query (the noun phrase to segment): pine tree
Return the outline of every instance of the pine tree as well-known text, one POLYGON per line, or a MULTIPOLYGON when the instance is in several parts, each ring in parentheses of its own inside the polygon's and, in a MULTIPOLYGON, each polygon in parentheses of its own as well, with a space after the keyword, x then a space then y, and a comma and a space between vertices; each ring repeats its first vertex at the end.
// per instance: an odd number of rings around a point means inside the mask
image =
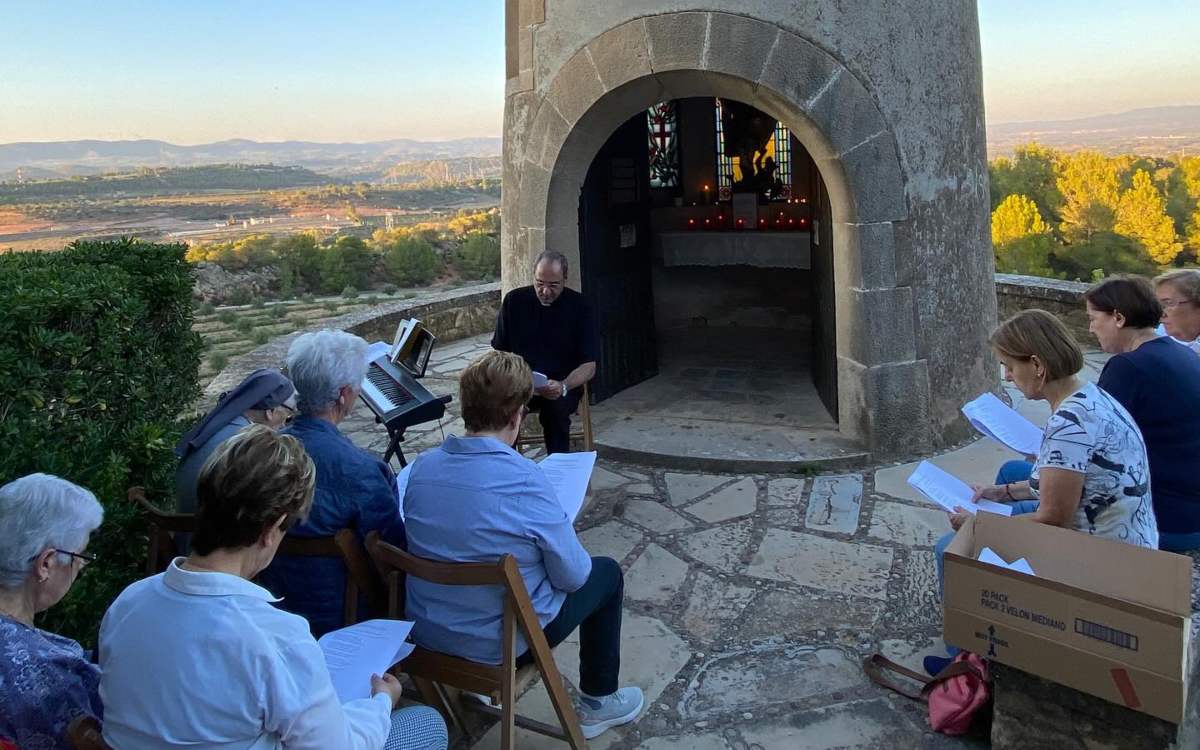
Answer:
POLYGON ((1024 194, 1013 194, 1004 199, 992 214, 991 225, 992 242, 994 247, 1000 247, 1015 240, 1031 235, 1047 233, 1051 229, 1044 221, 1035 202, 1024 194))
POLYGON ((1061 158, 1058 163, 1057 187, 1063 196, 1064 204, 1062 211, 1063 229, 1067 234, 1089 238, 1096 232, 1113 230, 1118 200, 1118 176, 1115 164, 1102 154, 1090 151, 1080 151, 1061 158))
POLYGON ((1182 250, 1182 244, 1177 237, 1174 223, 1166 212, 1166 203, 1146 171, 1138 170, 1134 175, 1131 188, 1121 195, 1117 207, 1114 231, 1142 243, 1152 260, 1159 265, 1170 264, 1182 250))

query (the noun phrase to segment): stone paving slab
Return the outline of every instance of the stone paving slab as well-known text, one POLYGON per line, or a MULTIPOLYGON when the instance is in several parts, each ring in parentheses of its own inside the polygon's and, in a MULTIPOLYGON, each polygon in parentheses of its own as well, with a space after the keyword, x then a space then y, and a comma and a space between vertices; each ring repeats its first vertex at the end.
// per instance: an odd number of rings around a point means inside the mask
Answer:
POLYGON ((893 556, 891 549, 867 544, 855 544, 786 530, 768 529, 757 554, 746 568, 747 575, 880 600, 887 598, 887 587, 893 556))
POLYGON ((686 512, 707 522, 714 523, 752 514, 756 509, 758 489, 753 478, 748 477, 722 489, 706 498, 687 507, 686 512))
POLYGON ((863 483, 861 475, 820 476, 814 479, 803 524, 810 529, 845 534, 853 534, 858 525, 862 499, 863 483))

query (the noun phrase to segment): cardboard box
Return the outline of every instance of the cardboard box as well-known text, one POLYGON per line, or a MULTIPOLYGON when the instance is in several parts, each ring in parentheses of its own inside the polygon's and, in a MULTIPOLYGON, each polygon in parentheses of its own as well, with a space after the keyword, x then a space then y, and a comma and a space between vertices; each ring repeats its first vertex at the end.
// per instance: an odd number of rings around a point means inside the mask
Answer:
POLYGON ((1191 631, 1191 559, 1029 521, 980 512, 961 527, 945 553, 944 636, 947 643, 1119 704, 1176 723, 1181 722, 1186 701, 1188 660, 1191 631), (976 559, 985 545, 1009 561, 1025 556, 1036 572, 1035 577, 980 562, 976 559))

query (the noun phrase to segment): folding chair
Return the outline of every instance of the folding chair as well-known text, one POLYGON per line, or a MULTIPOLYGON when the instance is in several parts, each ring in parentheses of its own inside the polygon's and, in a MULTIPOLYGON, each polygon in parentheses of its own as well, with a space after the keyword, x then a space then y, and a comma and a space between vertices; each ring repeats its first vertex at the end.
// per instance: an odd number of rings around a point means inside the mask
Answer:
MULTIPOLYGON (((573 442, 577 441, 581 443, 583 452, 594 450, 594 444, 590 408, 590 397, 589 386, 585 382, 572 429, 569 434, 569 440, 573 442)), ((529 413, 522 424, 514 447, 517 452, 522 453, 526 447, 544 445, 544 437, 542 429, 536 413, 529 413)))
POLYGON ((351 625, 357 622, 359 593, 365 598, 370 612, 380 614, 386 611, 386 602, 382 584, 355 531, 350 529, 341 529, 332 536, 318 537, 300 537, 288 534, 281 543, 276 554, 286 556, 335 558, 342 562, 346 570, 344 616, 344 625, 351 625))
POLYGON ((100 720, 88 715, 80 715, 70 722, 67 729, 67 736, 68 744, 75 750, 113 750, 102 737, 100 720))
POLYGON ((502 661, 500 665, 484 664, 418 647, 399 665, 414 681, 430 705, 440 705, 451 721, 461 725, 456 711, 438 688, 445 686, 488 696, 501 707, 472 702, 459 706, 500 719, 501 749, 508 750, 514 747, 514 725, 566 742, 575 750, 587 747, 574 709, 513 557, 507 554, 494 563, 442 563, 419 558, 381 540, 376 532, 367 537, 367 549, 384 576, 389 594, 388 616, 400 619, 405 611, 401 585, 404 575, 447 586, 501 585, 505 591, 502 621, 502 661), (560 723, 557 727, 514 713, 518 692, 540 674, 560 723), (519 626, 534 656, 534 664, 517 668, 516 633, 519 626))
POLYGON ((127 491, 127 499, 139 507, 145 514, 149 520, 148 535, 149 539, 146 563, 146 575, 155 575, 164 571, 179 552, 176 542, 176 535, 194 533, 196 529, 196 519, 195 514, 166 513, 148 501, 144 487, 134 486, 127 491))

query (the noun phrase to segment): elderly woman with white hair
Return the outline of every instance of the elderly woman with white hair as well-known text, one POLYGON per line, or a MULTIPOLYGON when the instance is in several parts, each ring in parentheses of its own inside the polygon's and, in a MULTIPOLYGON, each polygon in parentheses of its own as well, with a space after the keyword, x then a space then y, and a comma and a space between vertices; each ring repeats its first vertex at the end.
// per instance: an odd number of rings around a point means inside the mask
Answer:
POLYGON ((1169 335, 1190 348, 1196 354, 1200 355, 1200 269, 1174 269, 1155 278, 1154 283, 1157 298, 1163 309, 1162 323, 1159 328, 1160 333, 1169 335))
MULTIPOLYGON (((394 544, 405 544, 393 471, 380 458, 358 447, 337 428, 354 410, 367 369, 366 342, 359 337, 342 331, 325 330, 301 335, 292 343, 287 356, 287 372, 297 392, 299 414, 283 432, 299 439, 316 466, 316 487, 312 509, 306 522, 288 532, 298 536, 329 536, 344 528, 354 528, 363 537, 375 530, 394 544)), ((267 588, 283 598, 282 607, 306 618, 317 637, 343 624, 345 569, 339 561, 323 558, 280 556, 265 570, 260 579, 267 588)))
POLYGON ((103 509, 90 491, 64 480, 47 474, 32 474, 0 486, 0 615, 0 730, 0 740, 7 740, 19 748, 71 748, 64 735, 70 722, 80 715, 102 716, 98 691, 100 671, 76 641, 38 629, 34 624, 35 615, 55 605, 66 595, 82 568, 95 559, 85 551, 91 533, 102 523, 103 509))

